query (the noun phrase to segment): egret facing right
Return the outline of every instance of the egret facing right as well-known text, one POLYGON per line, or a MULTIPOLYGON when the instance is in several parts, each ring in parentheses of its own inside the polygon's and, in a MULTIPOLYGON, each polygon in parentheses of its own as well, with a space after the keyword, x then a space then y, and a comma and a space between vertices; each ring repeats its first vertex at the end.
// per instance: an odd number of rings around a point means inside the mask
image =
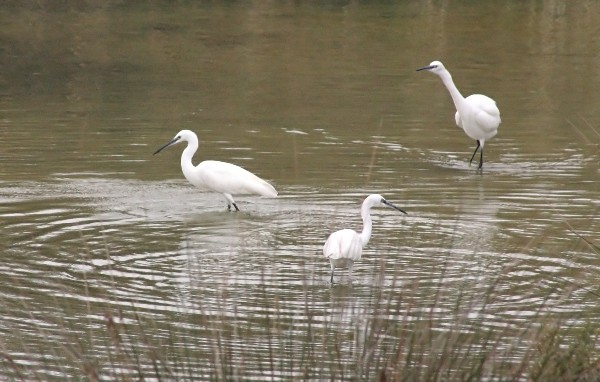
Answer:
POLYGON ((481 169, 483 164, 483 152, 485 141, 490 139, 497 134, 497 130, 501 122, 499 110, 494 100, 484 95, 478 94, 474 94, 464 98, 455 85, 449 72, 440 61, 433 61, 427 66, 418 69, 416 71, 427 70, 439 76, 449 92, 456 108, 455 120, 458 127, 462 128, 469 137, 477 141, 477 146, 469 162, 470 166, 478 149, 481 147, 479 169, 481 169))
POLYGON ((330 261, 331 267, 331 284, 333 284, 334 271, 336 267, 349 267, 349 278, 352 276, 353 263, 361 258, 363 249, 368 243, 370 239, 372 230, 372 222, 370 214, 371 208, 375 206, 388 206, 406 214, 406 212, 386 200, 381 195, 373 194, 367 197, 362 204, 361 209, 361 215, 363 222, 363 229, 360 234, 353 230, 349 229, 343 229, 332 233, 324 244, 323 253, 330 261))

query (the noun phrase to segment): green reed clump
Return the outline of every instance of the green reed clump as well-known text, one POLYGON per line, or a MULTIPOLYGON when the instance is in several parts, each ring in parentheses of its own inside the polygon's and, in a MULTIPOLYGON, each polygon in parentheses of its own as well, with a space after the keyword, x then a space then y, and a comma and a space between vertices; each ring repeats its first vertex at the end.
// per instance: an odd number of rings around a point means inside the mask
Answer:
MULTIPOLYGON (((336 285, 330 288, 321 281, 317 270, 305 267, 305 281, 298 288, 273 288, 278 283, 286 283, 275 274, 263 272, 259 280, 244 280, 234 275, 220 284, 208 282, 194 285, 196 299, 174 312, 157 313, 151 308, 144 310, 138 301, 117 301, 107 293, 89 288, 86 316, 72 319, 78 312, 70 306, 57 309, 55 317, 41 317, 31 312, 31 335, 49 339, 41 349, 33 349, 24 341, 20 350, 0 340, 2 374, 15 380, 57 380, 85 378, 90 381, 117 380, 374 380, 384 381, 545 380, 594 380, 600 372, 598 327, 580 316, 555 314, 562 302, 570 299, 575 288, 566 284, 549 290, 533 309, 511 312, 515 322, 498 319, 504 309, 502 297, 505 278, 518 264, 503 268, 492 278, 483 278, 472 283, 448 284, 446 268, 442 269, 438 284, 426 285, 417 281, 406 282, 400 269, 389 272, 382 263, 375 278, 384 281, 381 286, 369 288, 368 300, 357 301, 354 296, 361 286, 336 285), (249 310, 229 286, 239 282, 253 305, 270 308, 249 310)), ((51 303, 61 306, 60 299, 51 303)))
POLYGON ((589 324, 587 324, 580 328, 571 330, 572 337, 567 341, 558 333, 561 329, 557 326, 547 328, 537 344, 534 361, 531 368, 530 379, 535 380, 596 381, 600 372, 600 360, 597 347, 600 341, 598 330, 589 324))
MULTIPOLYGON (((200 313, 203 330, 187 330, 176 323, 165 327, 134 311, 105 312, 104 330, 94 329, 94 349, 71 350, 66 358, 59 348, 44 367, 51 369, 55 361, 72 364, 56 368, 68 375, 86 376, 90 381, 142 379, 170 380, 204 378, 214 380, 265 379, 406 380, 477 380, 486 379, 589 380, 600 371, 597 330, 588 324, 584 329, 565 326, 563 322, 547 322, 543 312, 529 318, 531 325, 517 330, 508 327, 499 330, 485 327, 483 321, 487 313, 487 304, 493 301, 493 288, 484 296, 469 295, 465 291, 457 296, 455 310, 448 313, 450 326, 441 328, 434 312, 437 306, 424 307, 407 296, 400 305, 379 292, 375 302, 376 314, 355 323, 324 321, 315 313, 299 319, 288 318, 279 310, 259 318, 253 323, 245 322, 247 318, 228 311, 200 313)), ((8 352, 3 352, 5 371, 18 380, 46 380, 47 376, 17 365, 8 352)), ((342 313, 352 315, 354 307, 350 303, 342 313)), ((444 298, 443 291, 439 289, 439 301, 444 298)))

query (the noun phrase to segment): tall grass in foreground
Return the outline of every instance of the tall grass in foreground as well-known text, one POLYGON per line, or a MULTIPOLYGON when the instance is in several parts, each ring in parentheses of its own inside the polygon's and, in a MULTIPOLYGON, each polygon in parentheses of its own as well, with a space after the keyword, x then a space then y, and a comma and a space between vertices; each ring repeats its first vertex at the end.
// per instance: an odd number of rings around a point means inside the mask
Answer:
MULTIPOLYGON (((366 380, 372 381, 563 380, 597 380, 600 373, 599 329, 581 318, 554 313, 576 288, 566 284, 547 293, 534 309, 511 313, 516 319, 509 322, 496 319, 503 309, 500 298, 503 280, 512 269, 506 267, 492 280, 487 279, 481 287, 465 286, 456 289, 444 288, 445 269, 441 273, 438 285, 430 286, 431 296, 427 299, 415 298, 415 291, 422 287, 418 282, 402 283, 400 272, 385 276, 392 284, 372 289, 370 300, 359 303, 353 298, 352 287, 341 285, 330 289, 314 281, 316 276, 307 266, 306 281, 292 296, 270 286, 278 282, 275 276, 265 273, 260 283, 250 286, 254 304, 270 308, 248 313, 226 283, 218 285, 194 285, 200 296, 210 296, 210 304, 202 298, 169 314, 167 319, 156 319, 156 312, 142 309, 139 301, 116 301, 105 292, 86 286, 86 308, 76 310, 58 299, 47 303, 57 311, 56 318, 41 317, 31 308, 29 336, 37 337, 41 347, 33 348, 24 340, 21 346, 0 341, 0 356, 3 361, 3 375, 14 380, 85 379, 92 381, 105 380, 366 380), (335 297, 324 304, 330 295, 335 297)), ((586 239, 592 251, 599 255, 598 245, 586 239)))

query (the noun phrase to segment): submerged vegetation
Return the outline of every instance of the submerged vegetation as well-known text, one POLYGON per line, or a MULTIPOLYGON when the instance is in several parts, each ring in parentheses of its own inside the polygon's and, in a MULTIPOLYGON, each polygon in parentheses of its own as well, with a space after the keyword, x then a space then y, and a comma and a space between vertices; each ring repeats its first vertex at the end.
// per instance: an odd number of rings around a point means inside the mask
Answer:
MULTIPOLYGON (((55 300, 56 317, 39 316, 31 306, 27 335, 44 338, 45 347, 35 350, 24 342, 20 345, 0 342, 4 374, 16 380, 44 380, 84 375, 90 381, 105 380, 367 380, 392 381, 416 380, 447 381, 484 380, 595 380, 600 371, 599 329, 576 312, 561 312, 562 303, 583 289, 567 282, 553 289, 541 300, 531 293, 531 306, 524 304, 522 311, 507 311, 506 301, 501 297, 506 275, 518 268, 518 263, 502 269, 493 280, 486 278, 471 284, 463 282, 455 288, 447 288, 447 270, 442 268, 437 285, 427 285, 429 298, 416 298, 414 292, 424 287, 417 282, 404 282, 401 269, 385 270, 382 262, 376 277, 382 285, 370 286, 369 299, 358 302, 352 295, 365 286, 342 284, 328 288, 308 265, 304 270, 305 280, 296 285, 292 296, 273 286, 278 282, 277 275, 265 273, 251 282, 234 277, 217 286, 210 283, 189 286, 196 289, 195 298, 165 313, 166 319, 144 308, 148 301, 117 301, 86 283, 87 315, 79 316, 55 300), (231 292, 231 283, 248 283, 247 288, 255 305, 271 307, 249 312, 231 292), (511 320, 497 319, 503 315, 511 315, 511 320)), ((598 244, 580 236, 595 255, 600 254, 598 244)))

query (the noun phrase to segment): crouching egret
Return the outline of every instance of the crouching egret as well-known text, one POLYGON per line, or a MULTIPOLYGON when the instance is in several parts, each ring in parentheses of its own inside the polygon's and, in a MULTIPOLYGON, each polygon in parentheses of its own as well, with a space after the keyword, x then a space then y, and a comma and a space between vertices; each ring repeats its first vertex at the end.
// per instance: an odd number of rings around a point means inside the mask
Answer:
POLYGON ((449 72, 440 61, 433 61, 427 66, 418 69, 416 71, 427 70, 439 76, 449 92, 456 108, 455 120, 458 127, 462 128, 469 137, 477 141, 477 146, 469 162, 470 166, 478 149, 481 147, 479 169, 481 169, 483 164, 483 152, 485 141, 490 139, 497 134, 497 130, 501 122, 499 110, 494 100, 484 95, 478 94, 474 94, 464 98, 455 85, 449 72))
POLYGON ((360 234, 353 230, 349 229, 343 229, 332 233, 326 241, 323 248, 323 254, 329 259, 331 266, 331 283, 333 284, 334 271, 336 267, 349 267, 349 278, 352 276, 353 263, 361 258, 363 249, 370 240, 372 229, 372 222, 370 214, 371 208, 377 206, 389 206, 405 214, 406 212, 388 201, 380 195, 376 194, 372 194, 367 197, 362 204, 361 209, 361 215, 363 222, 363 229, 360 234))
POLYGON ((187 142, 187 146, 184 150, 181 157, 181 168, 186 179, 192 184, 197 187, 211 190, 223 194, 228 204, 228 210, 231 211, 231 206, 235 207, 235 211, 240 211, 233 198, 232 194, 255 194, 268 197, 276 197, 278 194, 274 187, 252 173, 236 165, 225 162, 211 160, 203 161, 195 167, 192 163, 192 158, 198 148, 198 139, 196 134, 189 130, 182 130, 170 141, 154 152, 154 155, 166 148, 172 145, 182 142, 187 142))

